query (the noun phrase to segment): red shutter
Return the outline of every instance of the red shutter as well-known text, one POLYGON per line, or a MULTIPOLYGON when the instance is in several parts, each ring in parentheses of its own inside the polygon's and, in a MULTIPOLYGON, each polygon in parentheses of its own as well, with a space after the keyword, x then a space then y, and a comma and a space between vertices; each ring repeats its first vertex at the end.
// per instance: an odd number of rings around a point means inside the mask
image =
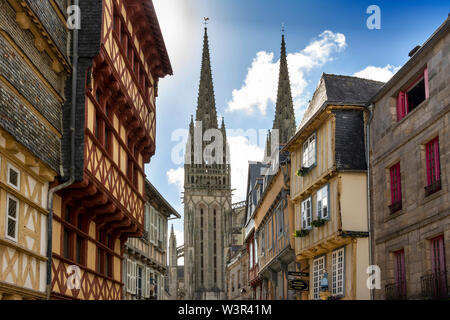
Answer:
POLYGON ((406 113, 405 110, 406 96, 405 92, 401 91, 400 91, 398 95, 397 102, 397 120, 399 121, 404 117, 406 113))
POLYGON ((391 188, 391 204, 401 201, 402 197, 401 192, 401 178, 400 167, 400 163, 397 163, 397 164, 393 166, 390 168, 391 188))
POLYGON ((436 181, 440 179, 440 170, 439 147, 439 138, 437 137, 426 144, 426 153, 427 175, 427 182, 429 186, 436 181))
POLYGON ((435 164, 435 180, 440 180, 440 164, 439 145, 439 139, 438 137, 434 139, 433 147, 435 164))
POLYGON ((425 68, 424 73, 425 92, 425 98, 428 99, 429 97, 429 85, 428 74, 428 70, 429 69, 425 68))

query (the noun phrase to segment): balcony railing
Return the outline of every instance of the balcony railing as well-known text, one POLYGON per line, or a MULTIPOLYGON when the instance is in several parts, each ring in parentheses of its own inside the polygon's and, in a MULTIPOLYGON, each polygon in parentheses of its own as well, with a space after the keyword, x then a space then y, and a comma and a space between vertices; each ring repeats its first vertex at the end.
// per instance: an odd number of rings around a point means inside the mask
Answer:
POLYGON ((406 281, 399 281, 385 286, 385 292, 386 300, 405 300, 406 298, 406 281))
POLYGON ((440 190, 441 190, 441 179, 437 180, 428 186, 425 187, 425 196, 428 196, 440 190))
POLYGON ((421 277, 421 281, 422 297, 425 298, 439 299, 450 298, 450 292, 447 280, 447 272, 441 272, 435 273, 425 275, 421 277))

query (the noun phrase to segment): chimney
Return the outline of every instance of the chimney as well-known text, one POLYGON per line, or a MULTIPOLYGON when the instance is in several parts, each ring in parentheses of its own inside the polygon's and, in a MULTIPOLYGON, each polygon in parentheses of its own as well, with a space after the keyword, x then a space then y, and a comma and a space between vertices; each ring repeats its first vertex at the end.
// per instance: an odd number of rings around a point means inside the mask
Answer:
POLYGON ((410 51, 408 55, 410 56, 408 57, 411 57, 422 47, 420 45, 416 46, 413 50, 410 51))

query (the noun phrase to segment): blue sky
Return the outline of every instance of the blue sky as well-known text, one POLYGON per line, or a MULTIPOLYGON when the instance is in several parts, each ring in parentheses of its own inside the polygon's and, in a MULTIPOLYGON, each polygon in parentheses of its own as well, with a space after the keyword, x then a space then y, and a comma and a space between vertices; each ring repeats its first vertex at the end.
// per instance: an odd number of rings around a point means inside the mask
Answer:
MULTIPOLYGON (((253 0, 153 0, 158 16, 175 75, 161 79, 157 101, 157 143, 156 154, 145 168, 148 178, 177 210, 182 215, 181 192, 183 165, 172 160, 172 150, 180 145, 180 140, 172 141, 172 133, 187 129, 191 114, 195 114, 199 81, 203 32, 203 17, 211 18, 208 29, 218 116, 224 116, 227 129, 271 129, 274 115, 274 98, 278 76, 277 63, 280 55, 281 25, 285 23, 289 70, 293 89, 297 126, 322 73, 352 75, 386 81, 408 60, 408 52, 426 40, 446 18, 450 10, 450 1, 357 1, 253 0), (378 5, 381 10, 381 30, 369 30, 365 23, 370 15, 365 12, 370 5, 378 5)), ((260 160, 262 150, 257 141, 250 141, 235 132, 231 147, 232 187, 236 188, 234 201, 242 200, 245 190, 247 160, 260 160)), ((178 240, 182 238, 183 225, 181 220, 173 220, 178 240)))

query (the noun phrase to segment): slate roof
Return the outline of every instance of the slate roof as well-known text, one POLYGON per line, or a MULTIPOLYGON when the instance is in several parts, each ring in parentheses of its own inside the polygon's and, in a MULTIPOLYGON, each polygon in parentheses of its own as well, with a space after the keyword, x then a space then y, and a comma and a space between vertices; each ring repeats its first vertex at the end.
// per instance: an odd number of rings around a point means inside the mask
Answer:
POLYGON ((383 87, 384 83, 382 82, 355 77, 350 76, 329 74, 323 73, 322 77, 314 95, 315 97, 317 95, 319 90, 325 90, 325 101, 322 103, 311 103, 305 113, 301 123, 300 128, 310 120, 320 109, 323 105, 323 103, 338 105, 358 105, 365 106, 368 101, 383 87))
POLYGON ((256 199, 257 199, 256 195, 253 191, 252 194, 252 199, 248 199, 248 195, 253 189, 256 183, 257 179, 258 178, 263 177, 261 174, 261 169, 265 167, 266 167, 266 165, 260 162, 255 162, 257 163, 250 163, 249 166, 248 174, 247 195, 246 217, 246 223, 248 223, 251 219, 251 213, 248 212, 248 206, 255 205, 256 205, 256 199))

